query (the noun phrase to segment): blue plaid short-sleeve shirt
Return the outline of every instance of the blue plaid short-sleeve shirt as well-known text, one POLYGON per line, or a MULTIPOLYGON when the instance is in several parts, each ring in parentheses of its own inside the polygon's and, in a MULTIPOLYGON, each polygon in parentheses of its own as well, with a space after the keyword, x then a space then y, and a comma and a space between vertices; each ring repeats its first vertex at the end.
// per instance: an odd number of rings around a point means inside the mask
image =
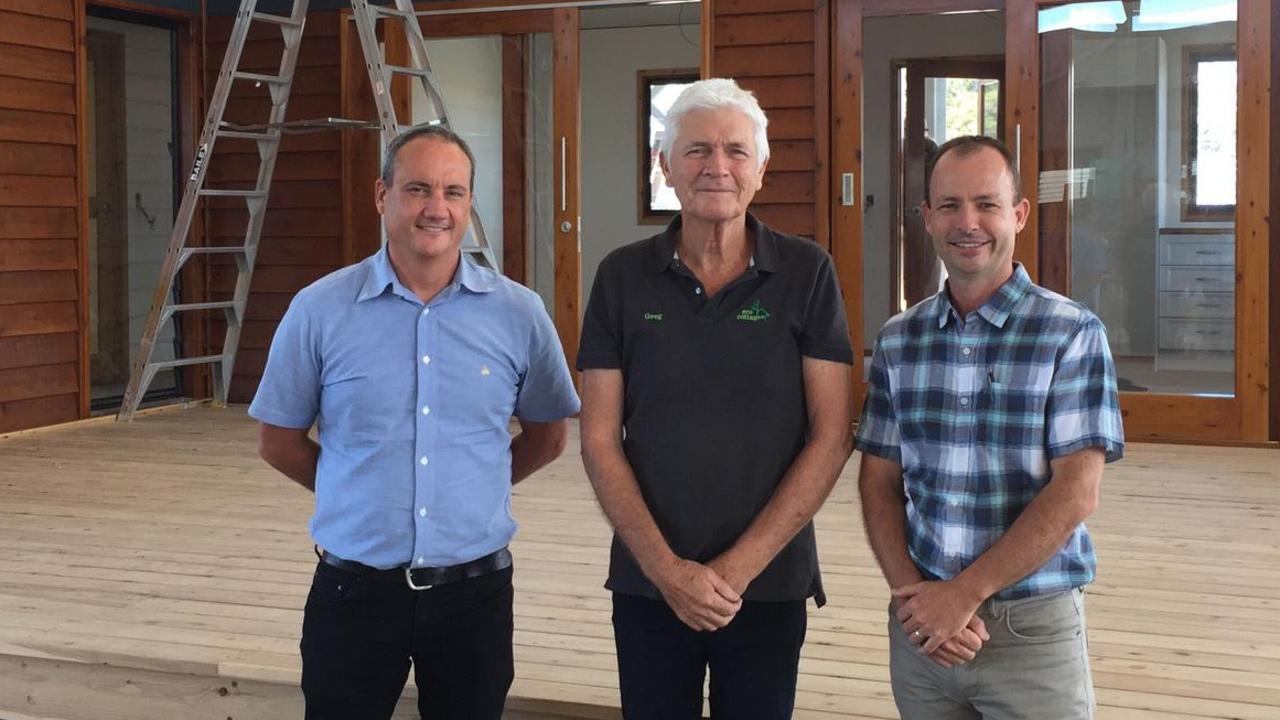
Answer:
MULTIPOLYGON (((922 573, 934 579, 952 579, 988 549, 1010 526, 1050 479, 1050 461, 1084 448, 1101 447, 1109 463, 1122 457, 1124 442, 1113 362, 1101 321, 1083 305, 1033 284, 1020 264, 1012 276, 985 305, 961 319, 944 291, 891 319, 882 329, 874 350, 867 393, 857 438, 860 450, 901 464, 904 478, 909 552, 922 573)), ((1058 552, 1038 570, 997 594, 998 599, 1015 599, 1071 589, 1093 581, 1097 560, 1086 528, 1082 523, 1058 552)))

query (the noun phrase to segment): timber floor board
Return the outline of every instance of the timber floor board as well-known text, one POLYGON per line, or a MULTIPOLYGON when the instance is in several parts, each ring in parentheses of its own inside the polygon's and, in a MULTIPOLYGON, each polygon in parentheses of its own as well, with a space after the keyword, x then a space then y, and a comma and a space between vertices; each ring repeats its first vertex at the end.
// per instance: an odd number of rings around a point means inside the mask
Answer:
MULTIPOLYGON (((255 425, 240 408, 192 408, 144 413, 129 425, 95 421, 0 436, 0 656, 0 690, 34 686, 25 705, 0 694, 0 718, 54 717, 38 691, 53 669, 134 669, 156 673, 132 687, 164 687, 158 678, 197 676, 247 688, 291 688, 297 684, 301 611, 315 560, 306 530, 312 497, 256 459, 255 425)), ((1280 451, 1134 444, 1125 460, 1105 471, 1102 505, 1089 523, 1100 556, 1100 573, 1087 598, 1093 668, 1101 720, 1280 719, 1280 631, 1274 623, 1280 600, 1280 451)), ((511 702, 512 718, 619 717, 610 600, 604 588, 610 536, 577 457, 576 427, 567 454, 514 490, 513 513, 521 525, 516 541, 516 673, 511 702)), ((856 455, 816 521, 829 605, 811 609, 797 697, 797 718, 896 719, 887 672, 886 589, 863 537, 856 497, 856 455)), ((261 702, 235 716, 269 718, 297 701, 263 692, 261 702)), ((90 704, 95 696, 64 693, 60 712, 77 717, 67 703, 90 704)), ((145 718, 146 697, 127 710, 145 718)))

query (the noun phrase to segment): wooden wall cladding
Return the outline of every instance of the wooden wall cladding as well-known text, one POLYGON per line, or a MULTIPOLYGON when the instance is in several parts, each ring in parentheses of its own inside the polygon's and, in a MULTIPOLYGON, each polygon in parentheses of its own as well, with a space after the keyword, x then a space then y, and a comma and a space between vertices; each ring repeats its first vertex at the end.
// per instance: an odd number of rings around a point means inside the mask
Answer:
MULTIPOLYGON (((343 265, 342 172, 340 131, 325 132, 285 136, 276 165, 240 344, 229 394, 231 402, 249 402, 257 390, 272 336, 293 295, 308 284, 343 265)), ((287 114, 289 120, 342 116, 341 84, 340 19, 338 11, 321 11, 308 15, 287 114)), ((259 168, 256 147, 250 142, 225 140, 217 143, 208 170, 209 184, 224 187, 253 185, 259 168)), ((219 197, 210 200, 207 215, 210 244, 241 244, 247 216, 242 200, 219 197)), ((275 74, 283 48, 278 30, 262 23, 253 28, 240 65, 248 71, 275 74)), ((248 123, 264 121, 269 104, 267 90, 241 82, 234 87, 226 113, 229 120, 248 123)), ((209 60, 207 87, 213 87, 234 19, 221 17, 208 20, 209 60)), ((210 299, 230 299, 236 276, 233 258, 214 257, 207 268, 210 299)), ((210 348, 220 348, 225 329, 221 316, 211 313, 207 319, 210 348)))
POLYGON ((751 209, 761 220, 780 231, 812 237, 826 245, 825 221, 818 222, 820 200, 817 196, 821 178, 822 131, 815 119, 826 116, 814 87, 826 88, 825 69, 816 60, 819 51, 826 53, 820 37, 823 24, 818 12, 825 9, 825 3, 812 0, 714 0, 711 9, 711 76, 732 78, 755 94, 768 117, 771 157, 768 171, 751 209))
POLYGON ((82 413, 81 279, 79 167, 77 161, 77 9, 74 0, 10 0, 0 11, 0 433, 78 419, 82 413))

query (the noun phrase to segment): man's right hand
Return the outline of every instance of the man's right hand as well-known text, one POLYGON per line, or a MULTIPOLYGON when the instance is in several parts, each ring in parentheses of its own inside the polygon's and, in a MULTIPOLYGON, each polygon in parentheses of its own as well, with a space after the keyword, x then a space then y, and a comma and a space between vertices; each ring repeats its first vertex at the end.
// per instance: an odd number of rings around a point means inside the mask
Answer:
POLYGON ((990 637, 981 618, 976 614, 971 617, 967 626, 961 633, 950 640, 942 644, 934 653, 929 656, 932 661, 945 668, 964 664, 974 659, 984 644, 990 637))
POLYGON ((728 626, 742 606, 742 599, 729 583, 708 566, 690 560, 676 559, 672 565, 654 579, 655 584, 671 609, 684 624, 697 631, 712 631, 728 626))

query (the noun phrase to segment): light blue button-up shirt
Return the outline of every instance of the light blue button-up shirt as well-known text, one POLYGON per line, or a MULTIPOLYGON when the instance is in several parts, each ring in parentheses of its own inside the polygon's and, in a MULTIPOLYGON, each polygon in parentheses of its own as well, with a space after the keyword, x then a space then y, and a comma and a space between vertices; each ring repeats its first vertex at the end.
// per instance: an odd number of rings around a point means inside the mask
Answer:
POLYGON ((316 475, 316 505, 310 528, 315 542, 338 556, 376 567, 452 565, 481 557, 507 545, 517 529, 510 512, 511 478, 510 417, 544 423, 565 418, 580 408, 559 340, 539 297, 534 292, 463 257, 453 282, 425 304, 398 281, 385 248, 363 261, 330 274, 298 293, 275 333, 263 378, 248 413, 264 423, 291 428, 317 427, 321 448, 316 475))

